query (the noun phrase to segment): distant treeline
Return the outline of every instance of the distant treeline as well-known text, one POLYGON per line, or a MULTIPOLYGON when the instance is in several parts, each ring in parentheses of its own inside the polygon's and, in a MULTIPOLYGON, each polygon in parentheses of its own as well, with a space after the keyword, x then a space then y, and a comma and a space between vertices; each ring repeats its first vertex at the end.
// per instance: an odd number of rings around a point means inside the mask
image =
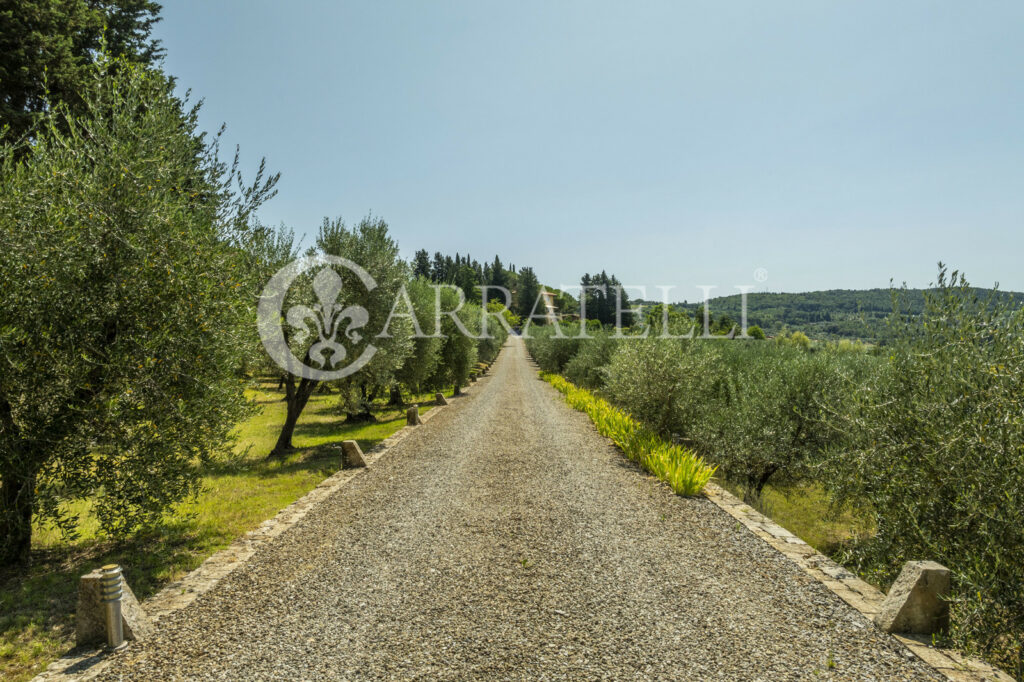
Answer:
MULTIPOLYGON (((576 312, 578 304, 572 296, 552 287, 543 285, 531 267, 518 268, 513 264, 506 267, 497 254, 491 262, 480 263, 469 254, 464 255, 457 253, 453 256, 437 252, 431 257, 426 249, 421 249, 415 253, 412 263, 414 276, 425 278, 436 283, 445 283, 457 286, 462 290, 467 300, 478 301, 481 296, 481 285, 496 288, 488 291, 488 301, 498 301, 505 304, 502 293, 496 287, 504 287, 510 291, 512 298, 509 308, 512 312, 525 320, 533 311, 542 286, 548 291, 554 293, 556 305, 560 311, 576 312)), ((544 315, 544 307, 539 305, 536 314, 544 315)))
MULTIPOLYGON (((880 288, 865 290, 845 290, 841 289, 800 293, 750 293, 747 298, 747 324, 760 326, 768 335, 773 336, 785 330, 799 330, 816 339, 832 339, 847 338, 873 341, 884 340, 886 333, 885 320, 893 310, 893 290, 880 288)), ((709 305, 712 321, 726 315, 738 323, 741 318, 741 295, 712 298, 709 305)), ((909 314, 918 315, 925 309, 924 289, 899 289, 900 309, 909 314)), ((994 291, 998 301, 1019 304, 1024 298, 1021 293, 994 291)), ((698 319, 702 319, 701 302, 675 306, 698 319)), ((983 299, 993 293, 991 289, 973 288, 974 294, 983 299)))

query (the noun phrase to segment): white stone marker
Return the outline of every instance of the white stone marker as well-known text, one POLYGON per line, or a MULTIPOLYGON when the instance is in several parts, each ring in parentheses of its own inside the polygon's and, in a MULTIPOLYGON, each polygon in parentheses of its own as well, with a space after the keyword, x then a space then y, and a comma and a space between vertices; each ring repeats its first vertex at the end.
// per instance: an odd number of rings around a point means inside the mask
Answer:
POLYGON ((879 612, 874 619, 875 624, 884 631, 891 633, 930 634, 946 629, 948 623, 948 603, 941 598, 950 592, 950 570, 934 561, 908 561, 904 566, 885 599, 879 612))
POLYGON ((407 425, 420 425, 422 422, 420 418, 417 405, 413 405, 407 409, 407 425))
POLYGON ((356 440, 346 440, 342 442, 342 460, 343 468, 352 468, 365 467, 366 465, 361 449, 356 440))

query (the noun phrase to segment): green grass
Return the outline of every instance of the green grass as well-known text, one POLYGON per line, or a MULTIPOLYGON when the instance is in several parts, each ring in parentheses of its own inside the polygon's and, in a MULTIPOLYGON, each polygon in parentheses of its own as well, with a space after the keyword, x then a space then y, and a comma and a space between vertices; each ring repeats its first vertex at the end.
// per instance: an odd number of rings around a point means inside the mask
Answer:
MULTIPOLYGON (((86 501, 70 505, 81 515, 80 538, 68 544, 52 528, 40 527, 34 531, 32 567, 17 573, 0 574, 0 679, 28 680, 73 646, 78 576, 106 562, 123 564, 127 581, 140 600, 150 596, 167 583, 198 567, 206 558, 294 502, 339 468, 339 454, 326 448, 343 440, 356 439, 365 452, 405 425, 404 408, 379 407, 375 412, 376 423, 347 424, 336 410, 337 394, 313 394, 298 424, 292 441, 297 450, 282 461, 263 461, 275 443, 285 414, 285 405, 274 384, 266 383, 249 395, 260 405, 260 412, 238 427, 238 440, 233 452, 225 455, 204 473, 204 491, 197 500, 180 505, 161 527, 118 544, 102 536, 86 501)), ((413 396, 413 401, 428 401, 432 396, 413 396)))
MULTIPOLYGON (((767 485, 762 493, 761 498, 752 505, 760 512, 788 530, 823 554, 830 555, 842 546, 854 540, 869 537, 875 532, 871 520, 857 516, 847 509, 837 515, 832 515, 828 496, 819 484, 807 482, 784 485, 767 485)), ((742 500, 744 496, 742 486, 726 480, 715 481, 742 500)))

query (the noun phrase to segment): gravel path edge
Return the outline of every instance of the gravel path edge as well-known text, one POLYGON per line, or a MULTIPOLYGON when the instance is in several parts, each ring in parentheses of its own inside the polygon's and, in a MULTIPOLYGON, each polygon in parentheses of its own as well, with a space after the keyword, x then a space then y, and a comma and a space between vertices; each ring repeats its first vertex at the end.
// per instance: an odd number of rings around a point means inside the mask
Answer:
MULTIPOLYGON (((261 547, 295 525, 317 506, 363 473, 393 447, 444 409, 447 405, 434 405, 431 410, 420 414, 421 426, 406 425, 363 454, 367 467, 341 469, 325 479, 302 497, 282 509, 274 516, 207 558, 201 565, 178 580, 172 582, 140 604, 149 621, 155 625, 163 618, 188 606, 249 560, 261 547)), ((84 682, 97 676, 115 660, 114 652, 104 648, 84 648, 78 647, 50 663, 45 670, 33 678, 30 682, 84 682)), ((486 379, 486 373, 462 389, 461 394, 447 399, 457 401, 470 398, 477 392, 481 380, 486 379)), ((342 453, 338 445, 339 459, 342 453)))
MULTIPOLYGON (((819 552, 791 532, 756 510, 713 482, 708 482, 702 495, 759 538, 788 559, 871 622, 880 610, 886 595, 878 589, 819 552)), ((919 659, 949 680, 957 682, 1015 682, 1013 677, 976 658, 967 657, 957 651, 932 646, 929 637, 890 633, 894 638, 919 659)), ((532 366, 540 372, 539 366, 527 355, 532 366)), ((609 438, 610 443, 618 449, 609 438)))
MULTIPOLYGON (((774 549, 781 553, 871 622, 880 609, 886 595, 812 547, 789 531, 757 511, 714 483, 709 483, 704 490, 705 497, 740 523, 774 549)), ((1012 677, 976 658, 969 658, 953 650, 938 648, 930 645, 926 636, 919 638, 892 633, 894 638, 925 663, 950 680, 961 682, 974 681, 1015 682, 1012 677)))

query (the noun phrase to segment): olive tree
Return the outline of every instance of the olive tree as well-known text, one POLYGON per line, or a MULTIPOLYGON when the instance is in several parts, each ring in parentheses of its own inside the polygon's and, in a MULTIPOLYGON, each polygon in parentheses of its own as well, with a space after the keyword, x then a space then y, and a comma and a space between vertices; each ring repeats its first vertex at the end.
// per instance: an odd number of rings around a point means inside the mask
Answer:
MULTIPOLYGON (((401 391, 403 387, 409 391, 416 392, 426 385, 426 380, 433 374, 441 360, 442 338, 434 334, 430 326, 434 323, 435 292, 429 281, 421 276, 408 282, 405 288, 406 297, 399 297, 392 309, 392 315, 396 318, 400 315, 415 315, 415 324, 420 328, 414 339, 412 352, 406 359, 402 366, 395 372, 391 398, 392 404, 400 404, 402 400, 401 391)), ((414 321, 409 317, 410 324, 414 321)))
MULTIPOLYGON (((275 229, 257 222, 245 237, 242 247, 246 253, 245 283, 243 287, 248 298, 254 301, 258 299, 264 287, 277 271, 298 257, 298 248, 293 230, 283 225, 275 229)), ((258 323, 248 330, 254 350, 252 357, 246 359, 250 364, 243 368, 243 374, 256 374, 279 376, 283 383, 284 372, 262 348, 258 323)))
POLYGON ((710 356, 702 343, 683 343, 668 339, 633 339, 620 344, 612 356, 606 371, 606 391, 610 399, 666 437, 676 430, 688 437, 701 406, 703 391, 702 387, 710 371, 710 356))
POLYGON ((543 371, 559 373, 563 371, 567 364, 574 358, 580 347, 581 341, 580 323, 571 322, 563 325, 556 323, 552 325, 536 326, 528 321, 523 333, 526 343, 527 350, 543 371))
POLYGON ((842 404, 845 384, 843 374, 852 369, 831 354, 810 352, 788 344, 776 346, 749 342, 697 342, 700 347, 715 343, 713 360, 704 382, 703 406, 699 406, 693 420, 693 438, 699 449, 721 466, 723 474, 743 484, 748 501, 759 500, 766 485, 781 479, 793 481, 805 478, 827 447, 836 443, 837 436, 827 420, 829 407, 842 404))
POLYGON ((364 338, 354 346, 371 343, 375 349, 372 359, 357 372, 337 382, 341 391, 340 407, 350 420, 373 421, 371 410, 372 402, 386 392, 395 381, 395 376, 414 350, 414 328, 410 319, 390 316, 401 289, 409 278, 409 265, 400 258, 398 243, 389 235, 387 222, 379 218, 367 217, 352 229, 347 229, 341 220, 325 221, 317 240, 318 247, 325 254, 344 257, 364 268, 375 280, 376 286, 372 291, 361 293, 356 290, 351 294, 359 296, 368 315, 368 324, 359 334, 364 338))
POLYGON ((237 370, 251 349, 251 301, 242 295, 246 253, 243 245, 253 210, 272 194, 276 177, 261 177, 249 189, 234 190, 237 172, 217 159, 217 144, 197 131, 197 107, 186 110, 163 75, 129 63, 112 70, 99 65, 82 115, 54 123, 67 112, 54 111, 28 152, 17 159, 9 146, 0 151, 0 365, 0 565, 28 558, 33 519, 54 523, 70 534, 76 526, 66 501, 93 497, 96 516, 105 532, 119 536, 158 519, 169 506, 198 491, 199 465, 228 442, 231 429, 248 412, 237 370))
POLYGON ((461 394, 461 389, 468 381, 470 372, 477 360, 478 354, 477 338, 481 332, 481 307, 475 304, 464 302, 461 290, 453 286, 439 286, 436 290, 436 321, 440 322, 439 328, 434 330, 444 338, 440 353, 441 359, 436 369, 426 381, 430 387, 440 389, 451 385, 454 394, 461 394))
MULTIPOLYGON (((314 358, 314 346, 329 336, 338 354, 344 352, 346 358, 359 358, 373 346, 369 361, 355 372, 341 379, 333 380, 341 392, 341 410, 352 419, 371 419, 370 405, 379 393, 388 389, 394 380, 395 374, 413 351, 413 326, 408 318, 391 319, 390 312, 408 276, 408 265, 400 259, 397 243, 389 236, 387 222, 369 216, 351 229, 340 219, 325 219, 317 236, 315 253, 343 258, 359 266, 373 278, 375 285, 371 289, 349 268, 326 265, 300 280, 288 291, 282 323, 287 334, 291 354, 308 366, 332 369, 335 365, 333 354, 314 358), (333 273, 338 285, 319 289, 315 279, 327 273, 333 273), (366 317, 356 330, 345 311, 362 310, 366 317), (320 314, 329 306, 341 313, 335 316, 320 314), (307 311, 305 315, 294 316, 294 310, 307 311), (343 325, 335 331, 333 324, 343 325)), ((289 373, 285 379, 287 413, 279 438, 269 457, 281 458, 293 449, 292 439, 299 417, 321 380, 289 373)))
MULTIPOLYGON (((575 384, 581 387, 593 390, 603 388, 607 380, 607 369, 623 340, 615 338, 612 333, 605 330, 590 333, 590 338, 580 340, 577 352, 566 364, 564 370, 564 375, 575 384)), ((631 340, 624 343, 635 341, 631 340)))
POLYGON ((1009 668, 1020 666, 1024 641, 1024 443, 1024 309, 994 294, 982 299, 960 274, 940 268, 936 289, 925 292, 925 308, 919 317, 897 309, 889 320, 890 342, 884 349, 884 369, 871 376, 861 390, 851 392, 857 408, 836 416, 854 446, 835 451, 822 478, 839 505, 851 504, 875 520, 876 534, 855 548, 854 558, 882 582, 893 579, 906 559, 929 558, 945 564, 952 571, 951 634, 956 644, 972 647, 1009 668))

